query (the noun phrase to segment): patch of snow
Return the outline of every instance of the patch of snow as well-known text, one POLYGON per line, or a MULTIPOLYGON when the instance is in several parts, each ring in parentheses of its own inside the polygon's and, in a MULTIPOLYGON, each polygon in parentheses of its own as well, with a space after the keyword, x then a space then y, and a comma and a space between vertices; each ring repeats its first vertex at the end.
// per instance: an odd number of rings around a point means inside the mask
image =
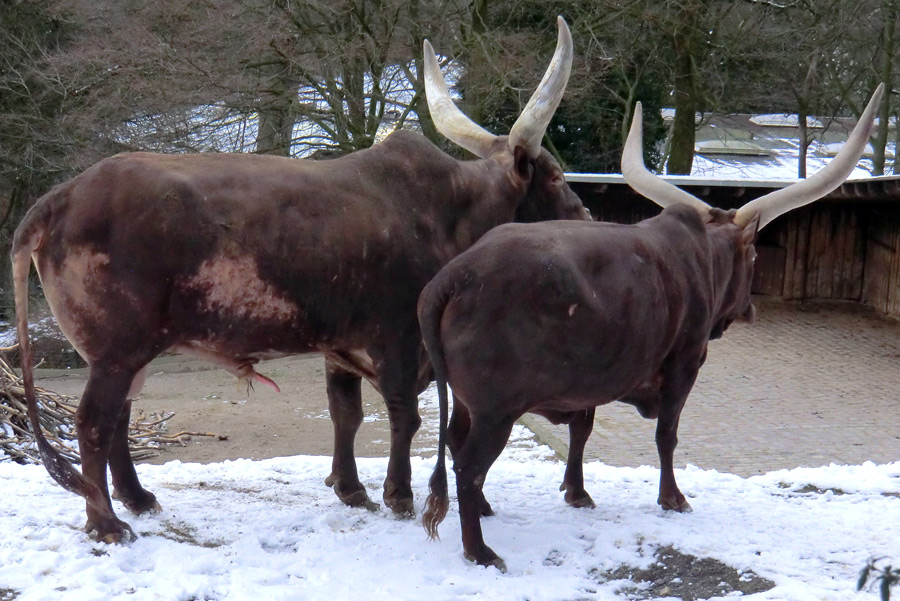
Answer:
MULTIPOLYGON (((674 120, 676 110, 673 108, 660 108, 660 114, 665 122, 669 122, 674 120)), ((703 118, 703 114, 698 111, 695 115, 695 123, 698 124, 702 122, 703 118)))
MULTIPOLYGON (((547 459, 548 453, 509 448, 490 471, 484 490, 497 515, 482 520, 486 541, 506 560, 509 574, 475 566, 463 559, 455 494, 438 542, 427 540, 419 520, 396 520, 385 507, 376 512, 344 507, 321 481, 331 470, 331 458, 302 456, 257 461, 241 460, 208 465, 175 463, 137 466, 143 484, 156 493, 165 511, 135 518, 115 501, 116 511, 133 526, 140 538, 130 545, 111 546, 90 541, 83 532, 84 502, 55 485, 42 467, 0 463, 0 588, 14 591, 17 601, 127 598, 135 600, 224 599, 234 600, 320 599, 419 600, 617 599, 623 581, 606 581, 600 574, 623 565, 646 568, 656 548, 669 545, 687 554, 715 558, 741 571, 751 570, 777 584, 771 591, 750 596, 756 599, 871 599, 871 594, 854 592, 856 573, 872 555, 899 558, 894 525, 900 521, 900 480, 900 463, 784 470, 746 479, 690 466, 676 471, 679 484, 695 508, 692 514, 670 514, 656 506, 658 468, 615 468, 598 462, 585 465, 585 483, 599 505, 594 511, 568 508, 558 490, 565 464, 547 459), (840 492, 831 494, 800 492, 807 484, 840 492)), ((379 498, 387 459, 359 459, 360 477, 373 498, 379 498)), ((412 458, 414 492, 420 516, 434 459, 412 458)))
MULTIPOLYGON (((58 335, 58 327, 53 316, 47 316, 38 321, 29 323, 29 330, 31 338, 44 335, 58 335)), ((4 322, 0 322, 0 346, 7 347, 14 345, 18 342, 16 328, 14 324, 9 324, 4 322)))
MULTIPOLYGON (((750 121, 757 125, 767 127, 788 127, 797 128, 799 125, 799 116, 795 114, 759 114, 751 117, 750 121)), ((808 128, 814 128, 819 129, 824 128, 824 124, 818 119, 812 116, 807 116, 806 121, 808 128)))
MULTIPOLYGON (((691 176, 722 180, 738 180, 742 179, 759 180, 796 180, 798 172, 798 153, 789 151, 776 151, 765 157, 742 157, 723 155, 695 155, 692 169, 691 176)), ((822 169, 830 159, 816 154, 810 154, 807 158, 807 174, 810 176, 822 169)), ((847 179, 865 178, 871 177, 871 161, 863 158, 847 179)))
MULTIPOLYGON (((896 129, 898 122, 897 116, 890 116, 888 120, 888 125, 889 129, 896 129)), ((880 117, 875 117, 874 122, 876 127, 881 125, 880 117)))
MULTIPOLYGON (((817 154, 832 157, 837 155, 844 146, 845 142, 837 142, 835 143, 818 143, 814 145, 814 150, 817 154)), ((871 158, 874 154, 874 150, 871 144, 867 144, 862 156, 871 158)), ((893 158, 895 153, 893 148, 888 144, 885 149, 885 154, 886 158, 893 158)))

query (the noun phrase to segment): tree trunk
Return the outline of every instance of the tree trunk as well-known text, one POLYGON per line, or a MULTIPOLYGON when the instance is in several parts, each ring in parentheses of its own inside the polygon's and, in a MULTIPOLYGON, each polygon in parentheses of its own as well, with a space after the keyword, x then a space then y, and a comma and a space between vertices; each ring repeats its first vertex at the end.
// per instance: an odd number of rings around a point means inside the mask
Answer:
POLYGON ((258 130, 256 144, 256 152, 262 154, 271 154, 281 156, 290 156, 296 113, 295 106, 298 101, 298 83, 291 75, 289 64, 280 61, 263 68, 269 74, 268 85, 261 96, 258 111, 258 130))
POLYGON ((892 83, 892 65, 896 42, 895 36, 898 13, 896 0, 887 0, 881 5, 884 16, 882 31, 882 52, 880 68, 881 81, 885 84, 887 90, 882 99, 878 112, 880 123, 871 140, 873 148, 873 175, 883 175, 885 167, 885 153, 889 132, 890 102, 892 83))
POLYGON ((675 65, 674 90, 675 113, 672 128, 671 148, 666 167, 667 174, 690 175, 693 161, 696 129, 695 118, 697 107, 694 85, 693 67, 690 38, 683 29, 674 34, 675 65))
POLYGON ((815 79, 816 77, 819 55, 813 55, 808 68, 806 77, 804 81, 803 88, 799 93, 795 93, 797 100, 798 110, 799 146, 798 173, 798 178, 803 179, 807 178, 807 161, 808 149, 811 141, 808 130, 808 120, 810 109, 810 104, 809 99, 812 98, 815 79))
POLYGON ((369 148, 374 142, 374 136, 367 131, 366 93, 365 88, 366 63, 362 57, 353 57, 342 61, 342 67, 344 94, 346 105, 346 111, 345 115, 350 141, 354 149, 369 148))
POLYGON ((808 150, 810 143, 807 120, 808 120, 808 111, 806 102, 800 102, 798 105, 798 139, 799 145, 798 170, 797 174, 799 179, 805 179, 807 176, 807 160, 808 150))
MULTIPOLYGON (((487 28, 487 20, 488 0, 474 0, 472 7, 472 17, 470 29, 465 36, 467 53, 466 62, 472 73, 483 74, 487 68, 487 60, 483 38, 487 28)), ((463 110, 476 124, 482 124, 484 115, 483 97, 471 90, 466 90, 463 100, 463 110)))
POLYGON ((893 175, 900 175, 900 113, 894 113, 895 125, 894 154, 893 169, 893 175))

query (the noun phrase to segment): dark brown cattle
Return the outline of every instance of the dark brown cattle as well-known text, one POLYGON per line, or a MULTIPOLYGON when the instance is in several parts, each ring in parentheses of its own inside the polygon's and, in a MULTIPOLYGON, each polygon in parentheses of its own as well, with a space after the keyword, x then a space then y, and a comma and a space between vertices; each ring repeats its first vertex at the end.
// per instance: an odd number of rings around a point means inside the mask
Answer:
POLYGON ((883 90, 879 87, 844 149, 825 169, 813 177, 750 203, 735 212, 715 209, 647 172, 642 162, 641 110, 638 106, 623 157, 623 172, 628 183, 642 194, 667 208, 658 216, 634 225, 562 222, 499 226, 442 269, 422 293, 417 311, 438 384, 441 414, 439 455, 422 524, 433 538, 448 508, 444 444, 450 444, 456 478, 465 557, 482 564, 504 568, 502 560, 483 542, 479 516, 492 514, 481 490, 487 472, 505 445, 514 422, 528 411, 571 426, 570 452, 562 487, 566 501, 575 506, 594 506, 584 487, 581 462, 585 443, 591 431, 595 407, 617 400, 634 405, 644 418, 658 418, 656 437, 661 466, 658 503, 664 508, 683 512, 691 508, 674 480, 673 459, 680 413, 706 356, 708 341, 720 337, 733 321, 752 321, 754 313, 750 294, 757 230, 780 214, 822 196, 839 185, 854 168, 868 139, 874 111, 883 90), (448 432, 446 422, 448 381, 453 390, 454 404, 448 432))
POLYGON ((240 378, 275 385, 253 369, 260 360, 297 353, 322 352, 326 356, 328 401, 335 430, 334 468, 326 481, 347 505, 372 505, 357 475, 352 443, 362 419, 360 380, 364 376, 382 392, 390 414, 392 441, 383 499, 397 514, 413 513, 409 455, 411 440, 419 425, 417 395, 431 379, 415 312, 420 291, 439 269, 493 227, 512 220, 585 219, 585 208, 566 184, 560 166, 539 144, 563 92, 571 65, 572 45, 567 27, 560 18, 557 52, 532 102, 507 137, 493 136, 467 119, 451 102, 431 46, 425 42, 427 94, 435 124, 446 135, 483 158, 473 161, 455 161, 417 133, 397 132, 380 145, 333 161, 313 162, 259 155, 185 155, 125 154, 106 159, 40 198, 17 229, 12 251, 18 326, 29 411, 47 469, 60 484, 86 498, 87 528, 103 540, 117 541, 134 535, 112 510, 105 473, 109 464, 116 496, 136 514, 159 508, 155 496, 141 487, 128 452, 126 434, 132 397, 142 386, 148 362, 163 351, 195 355, 216 363, 240 378), (83 466, 81 475, 54 451, 39 434, 27 329, 27 274, 33 258, 48 301, 63 332, 90 365, 90 377, 75 417, 83 466))

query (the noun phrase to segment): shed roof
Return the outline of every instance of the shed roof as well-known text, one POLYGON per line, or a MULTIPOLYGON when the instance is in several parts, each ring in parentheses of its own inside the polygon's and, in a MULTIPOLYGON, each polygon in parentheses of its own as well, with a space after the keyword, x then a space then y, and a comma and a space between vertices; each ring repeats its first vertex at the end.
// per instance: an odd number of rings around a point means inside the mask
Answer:
MULTIPOLYGON (((683 188, 705 188, 709 191, 700 194, 706 196, 713 191, 718 195, 741 197, 745 196, 744 189, 753 189, 753 196, 763 194, 770 190, 780 189, 800 180, 796 179, 770 179, 714 178, 677 175, 663 175, 661 179, 683 188)), ((887 176, 850 178, 837 189, 827 196, 832 199, 847 199, 900 201, 900 175, 885 175, 887 176)), ((620 174, 576 173, 566 173, 566 180, 571 183, 580 184, 593 184, 612 188, 627 187, 624 177, 620 174)))

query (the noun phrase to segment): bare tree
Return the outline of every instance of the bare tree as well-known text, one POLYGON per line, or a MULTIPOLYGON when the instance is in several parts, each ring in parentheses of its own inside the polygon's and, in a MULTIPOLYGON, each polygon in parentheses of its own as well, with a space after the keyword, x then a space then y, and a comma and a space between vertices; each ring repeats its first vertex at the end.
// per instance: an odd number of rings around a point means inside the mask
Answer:
MULTIPOLYGON (((900 46, 897 30, 897 20, 900 15, 900 0, 861 0, 858 4, 857 18, 849 22, 850 26, 841 41, 841 51, 833 55, 826 65, 830 85, 834 86, 843 103, 855 116, 860 114, 864 100, 859 93, 860 89, 872 89, 882 81, 887 88, 878 115, 879 126, 874 129, 871 142, 873 149, 873 175, 885 174, 886 167, 887 145, 890 139, 889 128, 891 118, 900 112, 897 99, 896 82, 900 77, 898 73, 900 46)), ((896 135, 895 152, 900 141, 900 135, 896 135)), ((894 172, 899 172, 895 155, 894 172)))

